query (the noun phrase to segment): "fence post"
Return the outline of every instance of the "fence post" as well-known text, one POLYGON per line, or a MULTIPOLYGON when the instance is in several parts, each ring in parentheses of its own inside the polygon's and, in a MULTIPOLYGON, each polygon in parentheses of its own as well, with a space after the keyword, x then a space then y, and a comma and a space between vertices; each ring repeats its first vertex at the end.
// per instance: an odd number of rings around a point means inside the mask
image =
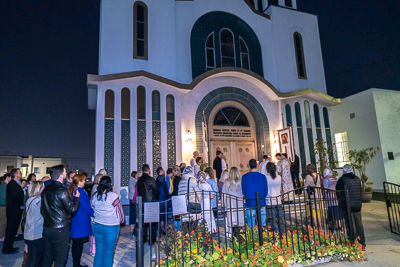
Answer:
POLYGON ((144 242, 143 238, 144 238, 143 232, 144 234, 143 223, 143 210, 142 197, 138 196, 136 202, 137 207, 136 208, 136 216, 138 220, 138 226, 136 229, 137 236, 136 237, 136 266, 139 267, 144 267, 144 242))
POLYGON ((256 200, 256 207, 257 205, 256 213, 258 225, 259 244, 261 246, 263 246, 263 241, 262 224, 261 216, 261 212, 260 199, 258 190, 255 194, 256 200))
POLYGON ((390 213, 391 202, 389 198, 388 199, 388 194, 386 188, 386 182, 383 182, 384 194, 384 196, 386 204, 388 216, 389 223, 390 227, 390 231, 393 233, 394 232, 392 227, 392 223, 390 213))

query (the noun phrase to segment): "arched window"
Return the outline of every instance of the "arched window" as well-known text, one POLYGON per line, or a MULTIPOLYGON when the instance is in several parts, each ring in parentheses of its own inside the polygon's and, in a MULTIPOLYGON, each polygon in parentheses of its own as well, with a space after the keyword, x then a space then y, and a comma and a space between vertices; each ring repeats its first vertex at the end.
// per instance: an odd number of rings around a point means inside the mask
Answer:
POLYGON ((214 118, 213 125, 224 126, 250 126, 247 118, 244 113, 240 110, 234 107, 224 107, 217 112, 214 118))
POLYGON ((167 95, 166 99, 167 117, 167 121, 175 121, 175 115, 174 117, 175 112, 174 101, 174 97, 171 95, 167 95))
POLYGON ((215 45, 214 36, 214 32, 212 32, 208 37, 206 41, 206 69, 209 70, 215 68, 215 45))
POLYGON ((250 61, 248 48, 246 44, 242 38, 240 37, 239 36, 240 42, 240 47, 241 65, 243 69, 251 70, 250 69, 250 61))
POLYGON ((147 5, 139 0, 134 3, 134 19, 133 30, 134 28, 133 37, 134 35, 133 42, 133 57, 137 59, 141 59, 146 60, 148 59, 148 12, 147 5))
POLYGON ((310 106, 308 100, 304 101, 304 109, 306 121, 307 134, 309 150, 310 160, 311 158, 311 163, 315 165, 316 163, 314 152, 314 139, 312 131, 312 124, 311 119, 310 106))
POLYGON ((152 93, 152 120, 160 120, 160 93, 158 91, 154 90, 152 93))
POLYGON ((263 1, 262 0, 258 0, 258 9, 261 13, 262 12, 264 11, 263 6, 263 1))
POLYGON ((307 79, 306 70, 305 60, 304 55, 303 43, 301 34, 297 32, 295 32, 293 36, 294 38, 294 43, 296 60, 298 76, 298 78, 303 79, 307 79))
POLYGON ((318 139, 322 139, 321 124, 319 110, 319 108, 317 104, 315 104, 313 105, 314 113, 315 123, 316 127, 317 137, 318 139))
POLYGON ((292 7, 292 0, 285 0, 285 6, 288 7, 292 7))
POLYGON ((305 173, 306 165, 306 160, 304 142, 304 137, 302 124, 301 111, 300 104, 296 102, 295 105, 295 113, 296 119, 297 133, 299 146, 300 152, 299 150, 300 155, 300 159, 302 168, 302 172, 305 173))
POLYGON ((325 127, 326 141, 329 146, 333 145, 332 144, 332 137, 330 128, 330 124, 328 110, 325 106, 323 109, 323 116, 325 127))
POLYGON ((222 29, 220 32, 221 53, 221 66, 223 67, 236 66, 235 49, 234 40, 234 36, 232 32, 230 30, 226 29, 222 29))
POLYGON ((140 120, 145 120, 146 118, 146 91, 144 87, 143 86, 139 86, 137 89, 137 119, 140 120))
POLYGON ((123 88, 121 91, 121 119, 124 120, 130 120, 130 90, 127 88, 123 88))
POLYGON ((307 128, 311 128, 312 126, 311 122, 311 118, 309 102, 307 100, 305 101, 304 102, 304 109, 306 121, 306 126, 307 128))
POLYGON ((105 119, 114 119, 114 102, 115 96, 114 91, 113 91, 109 89, 105 93, 105 119))
POLYGON ((293 126, 292 125, 292 121, 291 110, 291 106, 288 104, 285 105, 286 117, 286 121, 287 127, 293 126))
POLYGON ((328 111, 326 107, 323 108, 323 113, 325 128, 330 128, 330 124, 329 119, 328 111))

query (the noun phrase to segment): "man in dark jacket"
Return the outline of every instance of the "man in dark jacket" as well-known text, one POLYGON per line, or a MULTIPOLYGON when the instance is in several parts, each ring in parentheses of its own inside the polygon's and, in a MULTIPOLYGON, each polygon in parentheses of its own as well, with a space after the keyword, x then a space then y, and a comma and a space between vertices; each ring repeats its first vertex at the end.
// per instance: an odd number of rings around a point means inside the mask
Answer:
POLYGON ((291 165, 290 169, 293 183, 294 189, 296 189, 296 194, 300 194, 301 193, 301 189, 298 189, 296 188, 301 188, 301 186, 299 178, 300 166, 300 162, 299 157, 295 154, 294 160, 291 164, 291 165))
POLYGON ((218 182, 219 182, 221 175, 222 171, 226 168, 226 164, 223 158, 223 154, 221 151, 217 151, 216 153, 216 157, 213 162, 213 168, 215 171, 218 182))
POLYGON ((360 178, 353 173, 353 169, 351 165, 347 164, 343 168, 343 175, 338 181, 336 185, 336 190, 340 191, 344 190, 348 190, 348 197, 349 201, 348 205, 350 209, 349 214, 347 214, 347 204, 345 200, 346 199, 344 195, 340 196, 341 203, 340 203, 344 214, 348 232, 350 232, 350 239, 354 242, 359 236, 360 240, 359 241, 362 246, 363 251, 365 251, 365 237, 361 214, 362 203, 361 198, 361 182, 360 178))
POLYGON ((45 187, 41 195, 41 213, 44 219, 43 230, 43 238, 45 242, 45 248, 43 258, 42 266, 49 267, 54 263, 54 267, 65 266, 66 264, 68 253, 68 247, 70 234, 71 218, 77 211, 79 207, 79 197, 80 195, 78 191, 73 192, 76 201, 73 201, 67 190, 63 185, 64 178, 66 177, 66 171, 63 165, 58 165, 51 168, 50 174, 52 183, 45 187))
MULTIPOLYGON (((142 171, 143 173, 140 179, 138 180, 137 185, 138 194, 142 199, 143 202, 157 202, 159 197, 159 191, 157 187, 156 180, 152 177, 150 175, 151 172, 148 164, 144 164, 142 167, 142 171)), ((150 228, 150 223, 146 223, 144 226, 144 237, 145 235, 144 241, 148 240, 150 245, 152 245, 156 242, 157 232, 158 227, 157 223, 152 223, 150 228), (148 232, 149 236, 146 238, 148 232), (151 239, 149 238, 151 233, 151 239)), ((151 259, 155 258, 155 254, 154 252, 151 259)))
MULTIPOLYGON (((22 213, 24 208, 24 193, 21 184, 22 174, 20 169, 13 169, 10 173, 11 179, 6 188, 6 214, 7 220, 6 227, 5 238, 2 251, 3 254, 11 254, 18 253, 18 248, 13 247, 15 237, 17 233, 21 220, 22 213)), ((0 216, 4 216, 3 214, 0 216)))

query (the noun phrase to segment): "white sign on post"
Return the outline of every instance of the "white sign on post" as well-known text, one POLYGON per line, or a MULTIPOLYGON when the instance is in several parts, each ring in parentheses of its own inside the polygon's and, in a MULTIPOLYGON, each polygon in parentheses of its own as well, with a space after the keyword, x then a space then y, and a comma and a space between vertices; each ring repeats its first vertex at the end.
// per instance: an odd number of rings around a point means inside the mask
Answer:
POLYGON ((186 199, 185 195, 180 195, 178 196, 172 196, 172 205, 173 215, 179 215, 188 213, 187 208, 186 199))
POLYGON ((154 223, 159 222, 160 218, 159 206, 159 202, 148 202, 144 203, 144 223, 154 223))

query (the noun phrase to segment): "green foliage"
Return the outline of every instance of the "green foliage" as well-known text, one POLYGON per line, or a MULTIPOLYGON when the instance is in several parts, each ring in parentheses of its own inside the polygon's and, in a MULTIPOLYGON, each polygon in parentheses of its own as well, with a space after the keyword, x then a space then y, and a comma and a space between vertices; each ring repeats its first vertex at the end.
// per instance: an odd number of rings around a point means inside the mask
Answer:
POLYGON ((223 267, 282 266, 289 266, 298 263, 305 265, 310 264, 315 260, 325 258, 329 256, 334 260, 365 261, 365 255, 362 251, 362 247, 356 240, 354 244, 347 240, 341 239, 341 241, 337 240, 335 235, 309 227, 300 231, 294 230, 283 233, 280 239, 276 239, 279 233, 269 231, 264 227, 262 238, 263 238, 263 246, 259 242, 258 228, 243 228, 225 243, 220 240, 213 240, 212 236, 209 232, 204 233, 204 229, 201 225, 197 230, 190 233, 175 232, 168 237, 163 238, 163 246, 169 241, 171 250, 164 251, 166 256, 158 262, 158 267, 175 266, 212 266, 223 267), (201 243, 207 243, 206 247, 201 243))
POLYGON ((318 138, 317 137, 316 142, 314 145, 314 155, 318 155, 319 160, 318 158, 317 164, 321 167, 319 167, 319 173, 322 177, 323 171, 323 170, 327 168, 331 169, 334 177, 336 177, 338 173, 334 170, 337 168, 337 161, 335 158, 336 153, 336 149, 335 144, 329 145, 328 146, 325 140, 318 138))
POLYGON ((348 154, 349 154, 349 158, 351 162, 351 165, 357 170, 362 181, 362 188, 364 192, 368 190, 367 189, 372 191, 372 187, 366 185, 370 185, 374 184, 372 182, 368 182, 368 176, 366 176, 366 167, 371 161, 371 160, 376 154, 380 149, 379 147, 373 148, 375 147, 371 147, 369 148, 358 150, 350 150, 348 154))

